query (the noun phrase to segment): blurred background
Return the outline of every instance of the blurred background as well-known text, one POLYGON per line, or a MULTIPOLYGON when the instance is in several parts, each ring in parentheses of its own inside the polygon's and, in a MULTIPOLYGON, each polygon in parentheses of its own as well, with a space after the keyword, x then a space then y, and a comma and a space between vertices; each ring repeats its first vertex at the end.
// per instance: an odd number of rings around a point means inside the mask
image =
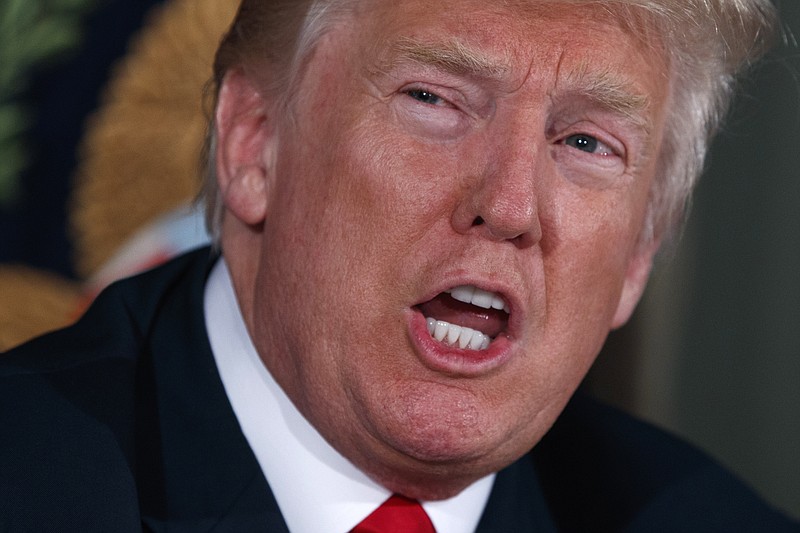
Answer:
POLYGON ((588 389, 604 399, 672 431, 704 449, 742 477, 777 506, 800 518, 800 82, 800 51, 793 35, 800 37, 800 1, 788 0, 778 3, 786 35, 785 41, 745 80, 723 130, 711 149, 706 171, 697 188, 686 229, 676 249, 662 256, 633 320, 623 329, 612 334, 587 382, 588 389))
MULTIPOLYGON (((0 351, 32 334, 70 321, 106 281, 203 241, 202 225, 185 208, 193 197, 204 117, 201 94, 217 39, 234 9, 235 0, 1 0, 0 5, 0 351)), ((714 145, 683 237, 676 250, 662 257, 644 299, 630 324, 612 335, 585 385, 593 394, 668 429, 704 449, 749 482, 772 503, 800 519, 800 82, 800 53, 792 35, 800 35, 800 2, 786 0, 779 4, 788 37, 744 83, 725 128, 714 145)))

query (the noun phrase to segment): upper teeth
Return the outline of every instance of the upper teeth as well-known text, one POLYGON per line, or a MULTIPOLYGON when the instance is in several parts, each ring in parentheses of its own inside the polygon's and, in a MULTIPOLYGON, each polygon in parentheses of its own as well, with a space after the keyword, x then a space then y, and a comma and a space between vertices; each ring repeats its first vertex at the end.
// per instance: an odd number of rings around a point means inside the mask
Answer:
POLYGON ((509 307, 502 297, 494 293, 486 291, 471 285, 464 285, 455 287, 447 291, 455 300, 474 305, 482 308, 503 310, 509 314, 509 307))
MULTIPOLYGON (((426 320, 429 333, 437 340, 463 349, 484 350, 488 348, 491 342, 491 338, 482 332, 428 317, 426 320)), ((447 291, 455 300, 487 309, 503 310, 508 314, 510 306, 497 294, 483 290, 471 285, 465 285, 452 288, 447 291)))

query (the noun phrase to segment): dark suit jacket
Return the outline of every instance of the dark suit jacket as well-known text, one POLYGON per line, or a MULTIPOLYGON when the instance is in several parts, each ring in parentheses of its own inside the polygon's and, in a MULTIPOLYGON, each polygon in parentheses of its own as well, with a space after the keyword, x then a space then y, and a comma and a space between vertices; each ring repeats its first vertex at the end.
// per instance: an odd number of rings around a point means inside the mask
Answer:
MULTIPOLYGON (((89 531, 118 532, 143 530, 181 532, 210 531, 287 531, 272 493, 238 425, 221 384, 207 340, 203 316, 203 286, 213 259, 202 249, 147 274, 118 283, 104 292, 77 325, 35 340, 0 357, 0 531, 89 531)), ((544 440, 529 454, 499 473, 478 531, 484 532, 613 531, 766 531, 773 532, 798 530, 705 456, 657 430, 584 398, 575 398, 544 440)))

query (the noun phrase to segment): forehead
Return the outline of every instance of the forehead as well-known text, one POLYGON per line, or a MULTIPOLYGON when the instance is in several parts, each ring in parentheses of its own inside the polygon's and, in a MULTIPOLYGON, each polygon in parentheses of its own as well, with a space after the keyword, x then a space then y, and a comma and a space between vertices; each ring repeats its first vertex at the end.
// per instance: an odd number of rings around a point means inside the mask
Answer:
POLYGON ((669 77, 668 62, 653 21, 644 11, 619 3, 601 5, 579 0, 544 1, 536 0, 511 0, 492 2, 469 0, 440 0, 432 10, 430 2, 417 0, 378 0, 362 4, 362 11, 357 14, 361 48, 355 57, 374 61, 380 69, 387 69, 399 61, 414 61, 465 74, 484 75, 520 84, 536 72, 556 69, 561 83, 583 79, 595 85, 598 77, 615 78, 615 85, 646 85, 650 82, 651 87, 638 87, 645 92, 664 87, 669 77))
POLYGON ((422 34, 428 31, 453 33, 470 32, 476 41, 503 41, 519 45, 535 39, 537 35, 530 30, 550 29, 554 33, 574 34, 574 24, 593 25, 599 28, 613 27, 625 31, 630 37, 639 36, 641 45, 655 37, 656 18, 650 10, 624 0, 600 2, 596 0, 497 0, 490 2, 483 0, 439 0, 432 9, 430 1, 416 0, 371 0, 358 4, 357 13, 361 23, 369 25, 376 33, 410 32, 422 34), (506 28, 498 33, 498 24, 506 28))

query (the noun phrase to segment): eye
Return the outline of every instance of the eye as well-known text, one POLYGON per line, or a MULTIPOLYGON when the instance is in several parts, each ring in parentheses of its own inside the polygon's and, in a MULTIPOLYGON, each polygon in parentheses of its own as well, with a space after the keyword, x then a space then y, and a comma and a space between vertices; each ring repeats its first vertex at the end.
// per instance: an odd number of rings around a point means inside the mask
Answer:
POLYGON ((566 145, 588 153, 604 156, 608 156, 615 155, 614 150, 607 145, 591 135, 585 134, 576 134, 566 137, 563 142, 566 145))
POLYGON ((470 123, 469 116, 465 111, 464 100, 460 92, 450 87, 435 86, 435 93, 429 83, 415 82, 398 89, 397 98, 391 100, 395 110, 395 116, 414 134, 437 140, 451 140, 463 134, 470 123))
POLYGON ((445 99, 432 92, 421 89, 410 89, 404 92, 412 98, 426 104, 434 106, 445 106, 449 104, 445 99))

